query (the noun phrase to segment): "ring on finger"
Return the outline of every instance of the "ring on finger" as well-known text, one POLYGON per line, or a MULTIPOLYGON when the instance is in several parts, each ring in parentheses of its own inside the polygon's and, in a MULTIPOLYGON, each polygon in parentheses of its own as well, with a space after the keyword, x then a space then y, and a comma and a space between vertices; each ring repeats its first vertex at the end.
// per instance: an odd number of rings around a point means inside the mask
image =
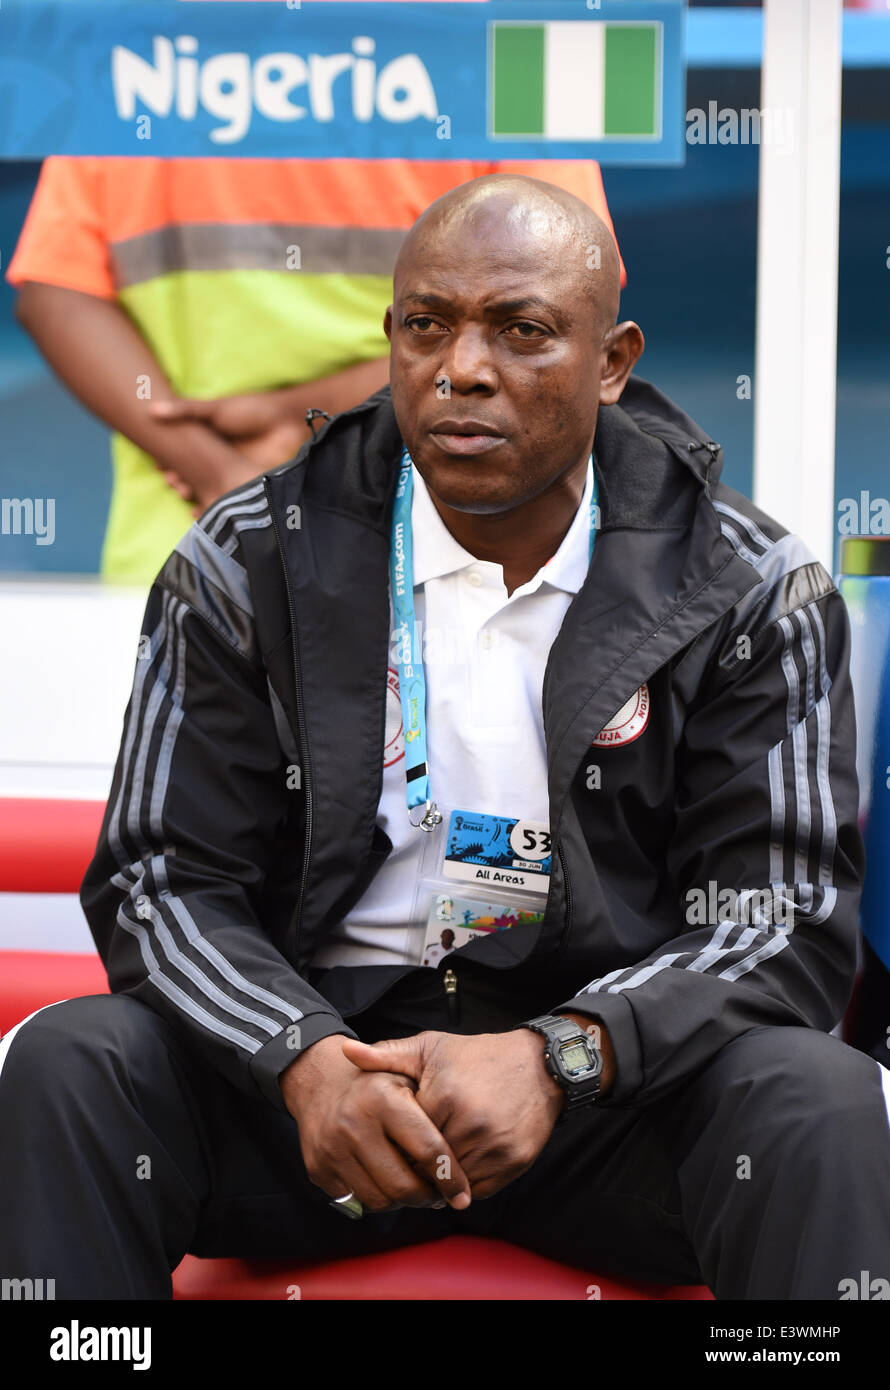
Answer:
POLYGON ((349 1191, 345 1195, 330 1201, 332 1207, 351 1219, 360 1219, 363 1215, 364 1209, 360 1200, 356 1198, 353 1192, 349 1191))

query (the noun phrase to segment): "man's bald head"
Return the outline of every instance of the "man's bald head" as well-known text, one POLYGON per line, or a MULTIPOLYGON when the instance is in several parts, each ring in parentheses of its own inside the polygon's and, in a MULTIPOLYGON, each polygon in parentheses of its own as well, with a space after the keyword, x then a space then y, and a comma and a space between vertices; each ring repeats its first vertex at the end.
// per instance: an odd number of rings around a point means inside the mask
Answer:
POLYGON ((434 201, 415 222, 403 242, 394 271, 396 297, 403 272, 423 263, 426 256, 449 238, 497 239, 507 245, 525 244, 551 263, 557 257, 562 267, 577 277, 577 289, 592 305, 600 338, 616 323, 620 296, 620 269, 616 246, 608 227, 586 203, 563 188, 528 176, 504 173, 483 176, 454 188, 434 201))

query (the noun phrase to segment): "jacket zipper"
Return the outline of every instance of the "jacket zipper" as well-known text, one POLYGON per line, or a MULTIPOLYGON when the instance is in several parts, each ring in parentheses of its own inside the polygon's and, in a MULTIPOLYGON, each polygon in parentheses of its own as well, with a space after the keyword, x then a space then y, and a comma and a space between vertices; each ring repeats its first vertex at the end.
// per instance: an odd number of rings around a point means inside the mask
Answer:
POLYGON ((294 951, 297 958, 298 952, 305 884, 310 860, 313 808, 311 781, 309 774, 309 760, 308 745, 305 737, 303 705, 298 655, 298 631, 289 573, 279 527, 269 491, 268 479, 264 477, 264 489, 275 533, 284 575, 292 633, 292 656, 297 710, 298 738, 301 763, 301 786, 304 792, 306 813, 303 862, 293 920, 295 932, 294 951))
POLYGON ((449 968, 444 972, 443 980, 448 1010, 449 1020, 452 1025, 457 1025, 459 1015, 458 986, 458 978, 453 969, 449 968))
POLYGON ((570 872, 561 845, 557 844, 557 854, 562 872, 566 903, 565 918, 563 930, 559 943, 554 954, 558 956, 566 947, 571 928, 571 923, 573 912, 573 893, 570 872))

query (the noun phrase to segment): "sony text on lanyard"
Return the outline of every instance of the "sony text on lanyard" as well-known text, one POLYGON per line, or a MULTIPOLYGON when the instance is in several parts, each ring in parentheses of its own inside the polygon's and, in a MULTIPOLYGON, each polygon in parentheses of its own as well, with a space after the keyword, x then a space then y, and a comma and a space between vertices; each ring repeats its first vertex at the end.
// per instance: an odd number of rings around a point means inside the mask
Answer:
MULTIPOLYGON (((413 537, 412 533, 413 463, 405 448, 401 460, 394 501, 391 549, 391 581, 395 634, 398 639, 396 659, 405 743, 408 815, 412 825, 430 832, 442 822, 442 815, 431 798, 426 729, 426 685, 422 656, 414 650, 415 612, 413 585, 413 537), (413 814, 419 806, 425 809, 420 821, 413 819, 413 814)), ((593 555, 597 522, 597 492, 595 471, 590 505, 589 558, 593 555)))

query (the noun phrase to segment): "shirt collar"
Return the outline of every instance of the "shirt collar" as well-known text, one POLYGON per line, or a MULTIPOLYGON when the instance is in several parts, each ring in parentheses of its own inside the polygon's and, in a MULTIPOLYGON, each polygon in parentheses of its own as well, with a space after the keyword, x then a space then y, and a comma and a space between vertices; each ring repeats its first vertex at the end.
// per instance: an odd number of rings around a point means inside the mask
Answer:
MULTIPOLYGON (((456 541, 443 521, 416 466, 412 465, 413 485, 412 510, 412 529, 415 587, 424 585, 427 581, 482 563, 456 541)), ((517 593, 533 592, 543 583, 570 593, 578 593, 586 577, 589 565, 589 517, 593 483, 592 459, 588 464, 584 491, 577 512, 557 551, 517 593)))

